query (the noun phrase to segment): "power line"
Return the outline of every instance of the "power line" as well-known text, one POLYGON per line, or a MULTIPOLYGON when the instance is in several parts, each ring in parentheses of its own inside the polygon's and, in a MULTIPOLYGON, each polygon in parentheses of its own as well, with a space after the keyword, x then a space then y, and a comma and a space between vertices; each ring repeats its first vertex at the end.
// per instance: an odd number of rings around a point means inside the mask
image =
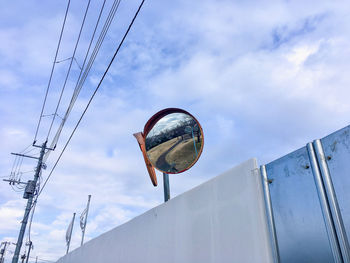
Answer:
POLYGON ((80 70, 82 70, 82 68, 78 62, 76 58, 77 57, 73 57, 73 59, 78 67, 79 67, 80 70))
MULTIPOLYGON (((80 92, 93 64, 103 42, 107 32, 113 19, 118 8, 121 0, 115 0, 111 8, 102 30, 96 43, 87 65, 84 72, 82 77, 80 73, 72 98, 60 125, 51 143, 51 148, 55 148, 59 138, 62 130, 69 115, 80 92)), ((97 21, 95 29, 97 29, 98 22, 97 21)), ((103 8, 103 6, 100 13, 101 16, 103 8)), ((85 66, 86 58, 85 56, 84 64, 85 66)), ((49 156, 45 156, 46 159, 49 156)), ((90 45, 89 48, 90 50, 90 45)))
MULTIPOLYGON (((72 132, 69 138, 61 152, 53 167, 40 190, 38 189, 34 202, 30 205, 27 204, 27 211, 22 221, 26 221, 28 217, 30 212, 36 204, 38 198, 42 192, 51 176, 58 163, 67 147, 80 123, 91 103, 93 99, 101 85, 103 81, 113 62, 125 40, 135 20, 138 15, 140 10, 144 3, 144 0, 142 1, 137 10, 123 37, 118 46, 111 60, 101 78, 90 99, 72 132)), ((40 178, 41 172, 42 159, 38 162, 37 172, 36 173, 40 178)), ((46 141, 42 147, 42 151, 44 151, 41 155, 41 159, 43 157, 46 147, 46 141)), ((15 255, 13 261, 17 255, 16 261, 17 260, 19 251, 18 251, 17 247, 21 247, 18 244, 18 240, 15 255)), ((40 124, 40 119, 39 122, 40 124)), ((20 236, 19 239, 20 241, 20 236)))
POLYGON ((40 195, 45 187, 52 174, 63 154, 65 150, 73 136, 81 121, 84 116, 94 97, 101 85, 106 75, 114 60, 118 53, 134 22, 139 13, 139 12, 143 5, 145 0, 142 0, 142 1, 137 10, 134 16, 117 48, 113 56, 104 73, 102 76, 89 101, 82 114, 73 130, 70 136, 54 165, 44 183, 41 189, 37 195, 37 196, 36 200, 40 195))
POLYGON ((56 115, 64 92, 68 78, 70 74, 71 69, 75 55, 78 45, 80 41, 81 34, 84 26, 86 17, 88 12, 91 0, 89 0, 85 11, 83 19, 78 36, 74 49, 71 61, 66 75, 65 79, 60 95, 55 111, 52 121, 50 125, 46 140, 48 140, 53 124, 55 120, 56 115))
MULTIPOLYGON (((13 179, 15 176, 17 169, 19 165, 19 161, 20 162, 22 161, 20 157, 17 154, 13 163, 9 178, 9 179, 13 179)), ((21 154, 25 154, 33 150, 34 149, 26 151, 31 145, 32 144, 30 144, 21 151, 20 152, 21 154)))
POLYGON ((19 157, 16 168, 15 169, 13 173, 13 177, 15 181, 16 180, 18 179, 19 172, 21 168, 23 161, 24 157, 19 157))
POLYGON ((68 60, 72 59, 72 57, 67 58, 59 61, 54 62, 58 64, 59 63, 64 62, 68 60))
POLYGON ((31 232, 31 228, 34 214, 36 206, 37 200, 38 199, 35 199, 33 205, 32 209, 31 210, 31 215, 28 228, 28 241, 31 241, 31 235, 30 237, 31 232))
POLYGON ((35 148, 33 148, 24 152, 23 150, 22 154, 27 154, 37 149, 35 148))
POLYGON ((24 149, 19 153, 23 153, 31 146, 33 145, 31 144, 29 145, 24 149))
POLYGON ((19 156, 18 157, 16 154, 15 159, 13 163, 9 178, 10 179, 12 179, 15 167, 16 167, 19 156))
MULTIPOLYGON (((71 111, 79 93, 82 87, 83 83, 81 82, 82 70, 81 70, 78 78, 77 81, 71 100, 59 127, 51 143, 51 148, 55 148, 64 125, 71 111)), ((102 14, 105 4, 106 1, 104 0, 95 27, 88 49, 85 56, 82 68, 83 69, 85 65, 92 43, 102 14)), ((85 81, 87 74, 92 66, 91 59, 93 55, 91 55, 87 67, 86 67, 83 75, 84 81, 85 81)), ((117 1, 114 1, 114 3, 108 16, 107 21, 111 15, 111 13, 117 1)), ((97 43, 94 49, 93 54, 95 53, 97 45, 101 41, 97 41, 97 43)), ((101 39, 101 35, 100 34, 99 40, 101 39)), ((47 159, 48 155, 44 157, 47 159)), ((102 35, 103 31, 103 29, 101 33, 102 35)))
MULTIPOLYGON (((4 180, 9 182, 9 184, 14 191, 17 192, 22 192, 25 187, 21 182, 21 177, 22 179, 23 174, 35 172, 35 170, 31 170, 23 172, 21 172, 21 168, 24 158, 23 159, 24 156, 28 157, 32 157, 26 154, 36 149, 34 148, 28 150, 28 148, 33 145, 31 144, 17 154, 15 154, 15 159, 13 163, 10 175, 8 176, 8 180, 4 180)), ((0 178, 5 178, 6 176, 2 177, 0 178)))
POLYGON ((63 33, 65 26, 67 16, 70 4, 70 0, 68 0, 68 2, 67 6, 63 23, 61 30, 59 39, 57 47, 53 64, 50 75, 49 80, 46 91, 43 104, 39 118, 38 124, 36 130, 33 144, 35 144, 42 117, 43 113, 46 103, 47 97, 51 83, 52 78, 55 67, 56 61, 60 46, 63 33))
MULTIPOLYGON (((100 81, 93 94, 89 101, 80 118, 64 147, 54 165, 40 190, 37 194, 35 200, 32 205, 30 209, 30 211, 33 207, 35 202, 36 203, 39 196, 42 192, 51 176, 58 163, 64 152, 71 139, 80 123, 88 108, 90 104, 106 75, 110 67, 119 51, 135 20, 145 0, 142 0, 142 1, 130 24, 129 24, 128 28, 123 37, 108 66, 100 80, 100 81)), ((119 5, 120 0, 114 2, 118 2, 115 8, 117 8, 119 5)), ((28 218, 29 214, 28 212, 24 218, 28 218)), ((46 155, 47 157, 47 152, 46 155)))
MULTIPOLYGON (((60 127, 56 134, 54 139, 50 147, 53 148, 57 142, 59 136, 65 122, 72 108, 78 94, 86 78, 100 48, 102 44, 106 34, 118 8, 121 0, 115 0, 112 6, 108 16, 103 27, 102 31, 96 44, 92 54, 89 60, 88 65, 85 70, 82 78, 80 79, 81 73, 79 76, 75 90, 72 97, 71 102, 68 108, 64 118, 62 118, 62 122, 60 127), (82 83, 82 79, 85 79, 82 83)), ((84 60, 84 64, 86 63, 86 59, 88 55, 95 34, 104 8, 105 2, 104 0, 95 28, 93 35, 90 42, 89 47, 84 60)), ((35 208, 39 194, 37 194, 32 206, 31 205, 30 211, 35 208)), ((45 154, 44 163, 48 157, 50 150, 45 154)), ((33 215, 32 213, 31 220, 32 222, 33 215)), ((46 185, 47 179, 44 184, 44 186, 46 185)), ((41 191, 39 192, 40 188, 38 188, 38 192, 41 193, 41 191)), ((40 180, 39 183, 40 185, 40 180)), ((31 226, 31 221, 30 224, 31 226)))
MULTIPOLYGON (((19 174, 19 170, 17 168, 21 163, 24 157, 20 158, 17 154, 16 157, 11 173, 12 178, 10 178, 16 180, 15 176, 19 174)), ((37 197, 36 195, 35 199, 28 212, 24 217, 24 220, 27 220, 30 213, 31 211, 31 215, 29 229, 28 233, 29 241, 30 239, 30 234, 31 226, 33 218, 34 211, 37 201, 37 197)), ((75 54, 84 23, 87 15, 88 10, 90 3, 90 1, 89 1, 85 12, 84 17, 79 34, 78 38, 73 55, 75 54)), ((57 55, 62 36, 63 31, 68 11, 70 2, 68 2, 68 6, 67 7, 63 26, 61 32, 59 44, 57 49, 55 58, 54 63, 56 63, 57 55)), ((11 185, 14 191, 19 192, 20 192, 26 187, 20 187, 16 185, 11 185)), ((37 194, 40 190, 40 180, 42 179, 41 175, 41 171, 39 175, 40 176, 37 190, 37 194)), ((104 1, 98 20, 98 23, 101 17, 102 11, 105 5, 105 0, 104 1)), ((48 89, 47 90, 43 107, 44 109, 46 100, 48 89)), ((90 42, 89 49, 90 49, 93 40, 93 36, 90 42)), ((29 146, 25 148, 22 152, 26 151, 32 144, 29 145, 29 146)), ((94 32, 94 34, 95 34, 98 24, 97 22, 94 32)), ((89 51, 89 50, 88 49, 86 56, 87 58, 89 51)), ((30 152, 34 149, 32 149, 26 152, 30 152)), ((51 82, 52 75, 50 76, 50 80, 51 82)), ((56 113, 51 115, 57 115, 57 111, 56 113)), ((39 118, 39 123, 38 128, 40 124, 40 120, 39 118)), ((86 60, 86 58, 85 57, 84 64, 86 60)), ((40 117, 43 117, 42 113, 40 117)), ((35 137, 35 139, 37 135, 37 131, 35 137)), ((51 83, 49 83, 48 88, 50 84, 51 83)))

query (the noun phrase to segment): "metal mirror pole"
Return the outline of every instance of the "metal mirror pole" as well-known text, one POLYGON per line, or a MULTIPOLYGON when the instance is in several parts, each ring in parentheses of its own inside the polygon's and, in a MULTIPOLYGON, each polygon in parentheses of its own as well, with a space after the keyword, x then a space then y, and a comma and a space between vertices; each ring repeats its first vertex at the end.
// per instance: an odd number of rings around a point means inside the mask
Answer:
POLYGON ((170 198, 170 190, 169 179, 169 175, 167 173, 163 173, 163 177, 164 193, 164 202, 167 202, 170 198))

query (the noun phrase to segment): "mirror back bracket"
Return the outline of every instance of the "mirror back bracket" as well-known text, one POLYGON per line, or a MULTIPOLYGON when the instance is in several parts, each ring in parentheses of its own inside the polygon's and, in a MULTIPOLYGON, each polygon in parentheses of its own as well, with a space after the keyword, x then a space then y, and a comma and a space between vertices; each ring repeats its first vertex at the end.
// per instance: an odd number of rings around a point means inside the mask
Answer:
POLYGON ((153 185, 156 186, 157 186, 157 178, 154 167, 153 166, 149 160, 147 156, 145 142, 145 138, 143 133, 142 132, 138 132, 138 133, 133 134, 137 141, 139 145, 143 155, 146 166, 148 172, 153 185))

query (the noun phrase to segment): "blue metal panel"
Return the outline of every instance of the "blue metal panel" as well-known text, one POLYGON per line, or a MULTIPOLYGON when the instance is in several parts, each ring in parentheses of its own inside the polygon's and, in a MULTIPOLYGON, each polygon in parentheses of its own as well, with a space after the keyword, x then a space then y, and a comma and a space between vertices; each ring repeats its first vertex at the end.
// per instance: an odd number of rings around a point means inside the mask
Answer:
POLYGON ((323 217, 316 187, 308 155, 307 148, 304 147, 266 165, 267 176, 270 183, 269 187, 279 251, 280 259, 282 263, 296 262, 300 263, 305 262, 329 263, 334 261, 323 217))
POLYGON ((322 139, 321 140, 325 156, 326 161, 337 200, 345 230, 347 239, 350 240, 350 125, 322 139))

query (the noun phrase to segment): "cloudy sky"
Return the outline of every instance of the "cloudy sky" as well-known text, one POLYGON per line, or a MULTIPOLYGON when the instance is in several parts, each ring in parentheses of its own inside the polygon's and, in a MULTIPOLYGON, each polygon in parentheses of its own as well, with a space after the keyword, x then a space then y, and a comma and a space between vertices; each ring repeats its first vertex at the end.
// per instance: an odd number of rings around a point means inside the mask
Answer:
MULTIPOLYGON (((148 177, 138 145, 132 134, 142 130, 148 118, 161 109, 169 107, 180 107, 190 112, 202 123, 205 139, 204 151, 198 162, 191 170, 179 175, 170 175, 171 195, 175 196, 217 175, 251 157, 257 157, 259 164, 265 164, 302 146, 316 138, 320 138, 349 124, 350 68, 350 6, 348 1, 238 1, 210 0, 196 1, 176 0, 172 1, 146 0, 138 18, 77 131, 39 199, 32 226, 31 236, 34 246, 31 256, 54 261, 65 253, 65 232, 74 212, 81 213, 86 203, 88 194, 92 195, 86 240, 94 238, 163 202, 162 187, 154 188, 148 177)), ((8 178, 15 158, 9 152, 20 152, 33 141, 54 57, 67 1, 3 1, 0 11, 0 131, 1 138, 0 157, 0 179, 8 178)), ((46 178, 113 54, 140 1, 122 1, 84 86, 63 131, 55 151, 51 153, 47 161, 47 168, 42 175, 46 178)), ((0 241, 16 242, 26 201, 5 182, 0 182, 0 241)), ((75 58, 58 113, 62 117, 71 97, 103 0, 92 0, 75 58)), ((87 2, 80 0, 72 0, 57 61, 71 58, 87 2)), ((44 115, 53 115, 70 61, 66 60, 56 64, 54 75, 44 115)), ((52 116, 45 116, 42 120, 37 139, 40 144, 45 140, 52 116)), ((71 248, 79 247, 81 234, 76 219, 71 248)), ((98 30, 98 35, 112 4, 112 0, 107 0, 98 30)), ((21 172, 34 170, 35 162, 29 159, 22 162, 21 172)), ((33 172, 22 173, 23 182, 33 178, 33 172)), ((15 247, 11 245, 6 257, 9 262, 15 247)), ((58 116, 53 127, 53 135, 60 120, 58 116)), ((29 154, 37 154, 38 150, 32 150, 29 154)), ((160 173, 157 181, 162 185, 160 173)))

